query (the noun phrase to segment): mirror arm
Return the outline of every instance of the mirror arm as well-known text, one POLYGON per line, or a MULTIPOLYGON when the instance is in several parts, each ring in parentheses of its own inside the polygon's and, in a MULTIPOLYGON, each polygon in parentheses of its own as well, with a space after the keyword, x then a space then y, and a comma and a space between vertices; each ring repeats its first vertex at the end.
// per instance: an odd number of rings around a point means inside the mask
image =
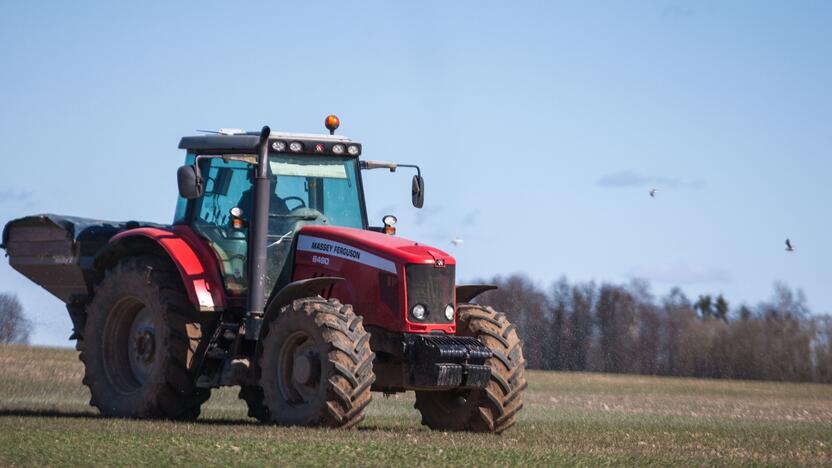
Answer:
POLYGON ((419 165, 405 164, 401 164, 388 162, 367 160, 361 160, 359 163, 361 169, 367 170, 376 169, 388 169, 392 172, 394 172, 400 167, 415 168, 419 177, 421 177, 421 173, 419 165))
POLYGON ((417 172, 417 175, 420 179, 421 177, 421 173, 420 169, 418 165, 404 164, 399 164, 396 166, 401 167, 415 168, 417 172))
POLYGON ((211 156, 197 155, 195 159, 194 160, 194 165, 193 163, 194 170, 197 180, 198 181, 202 180, 202 178, 200 168, 200 161, 201 159, 212 158, 211 156))
POLYGON ((360 169, 364 170, 379 169, 388 169, 392 172, 396 172, 397 164, 388 162, 380 161, 364 160, 360 160, 359 163, 360 169))

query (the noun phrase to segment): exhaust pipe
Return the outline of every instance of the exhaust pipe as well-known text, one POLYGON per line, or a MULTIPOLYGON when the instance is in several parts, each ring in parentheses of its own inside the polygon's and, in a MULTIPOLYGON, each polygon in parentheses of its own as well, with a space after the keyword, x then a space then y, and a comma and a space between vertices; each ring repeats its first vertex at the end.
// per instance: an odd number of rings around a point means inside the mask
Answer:
POLYGON ((267 255, 267 235, 269 218, 270 186, 268 175, 268 158, 270 127, 264 126, 261 131, 260 138, 257 148, 258 153, 256 170, 254 181, 254 201, 250 218, 248 250, 248 308, 245 325, 245 339, 258 341, 264 313, 265 293, 265 282, 267 255))

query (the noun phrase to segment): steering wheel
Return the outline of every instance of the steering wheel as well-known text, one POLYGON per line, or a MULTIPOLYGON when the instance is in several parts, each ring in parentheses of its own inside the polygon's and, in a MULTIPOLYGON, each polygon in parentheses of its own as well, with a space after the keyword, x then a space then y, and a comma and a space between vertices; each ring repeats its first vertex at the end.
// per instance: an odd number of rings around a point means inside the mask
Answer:
POLYGON ((327 225, 331 222, 326 215, 320 211, 312 208, 304 207, 299 207, 290 211, 289 217, 296 217, 296 219, 288 219, 293 222, 293 229, 296 230, 303 226, 312 224, 319 225, 327 225))
POLYGON ((305 208, 306 206, 305 202, 301 197, 297 196, 288 196, 283 198, 284 203, 290 200, 294 200, 300 203, 300 205, 290 210, 291 211, 301 208, 305 208))

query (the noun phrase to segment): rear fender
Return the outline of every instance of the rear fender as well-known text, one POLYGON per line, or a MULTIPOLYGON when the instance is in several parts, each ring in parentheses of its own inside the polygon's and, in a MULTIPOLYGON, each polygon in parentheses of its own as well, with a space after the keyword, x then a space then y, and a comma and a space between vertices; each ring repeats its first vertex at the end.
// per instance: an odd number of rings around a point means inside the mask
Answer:
POLYGON ((174 226, 169 230, 147 227, 131 229, 119 233, 111 238, 108 245, 96 256, 95 265, 101 271, 114 264, 122 257, 162 250, 177 267, 189 299, 198 310, 206 312, 220 311, 226 308, 226 297, 218 263, 213 251, 187 226, 174 226))

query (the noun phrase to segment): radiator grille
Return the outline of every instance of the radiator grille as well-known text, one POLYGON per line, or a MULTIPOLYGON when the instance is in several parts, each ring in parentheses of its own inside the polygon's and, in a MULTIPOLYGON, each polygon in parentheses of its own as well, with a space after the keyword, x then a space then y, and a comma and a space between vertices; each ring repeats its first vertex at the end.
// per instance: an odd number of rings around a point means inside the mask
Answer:
MULTIPOLYGON (((426 307, 428 314, 420 323, 448 323, 453 322, 446 319, 444 312, 445 307, 449 304, 453 305, 455 278, 455 268, 451 265, 439 269, 432 264, 411 264, 406 266, 406 283, 408 314, 413 305, 420 304, 426 307)), ((409 315, 409 320, 416 321, 416 319, 409 315)))

